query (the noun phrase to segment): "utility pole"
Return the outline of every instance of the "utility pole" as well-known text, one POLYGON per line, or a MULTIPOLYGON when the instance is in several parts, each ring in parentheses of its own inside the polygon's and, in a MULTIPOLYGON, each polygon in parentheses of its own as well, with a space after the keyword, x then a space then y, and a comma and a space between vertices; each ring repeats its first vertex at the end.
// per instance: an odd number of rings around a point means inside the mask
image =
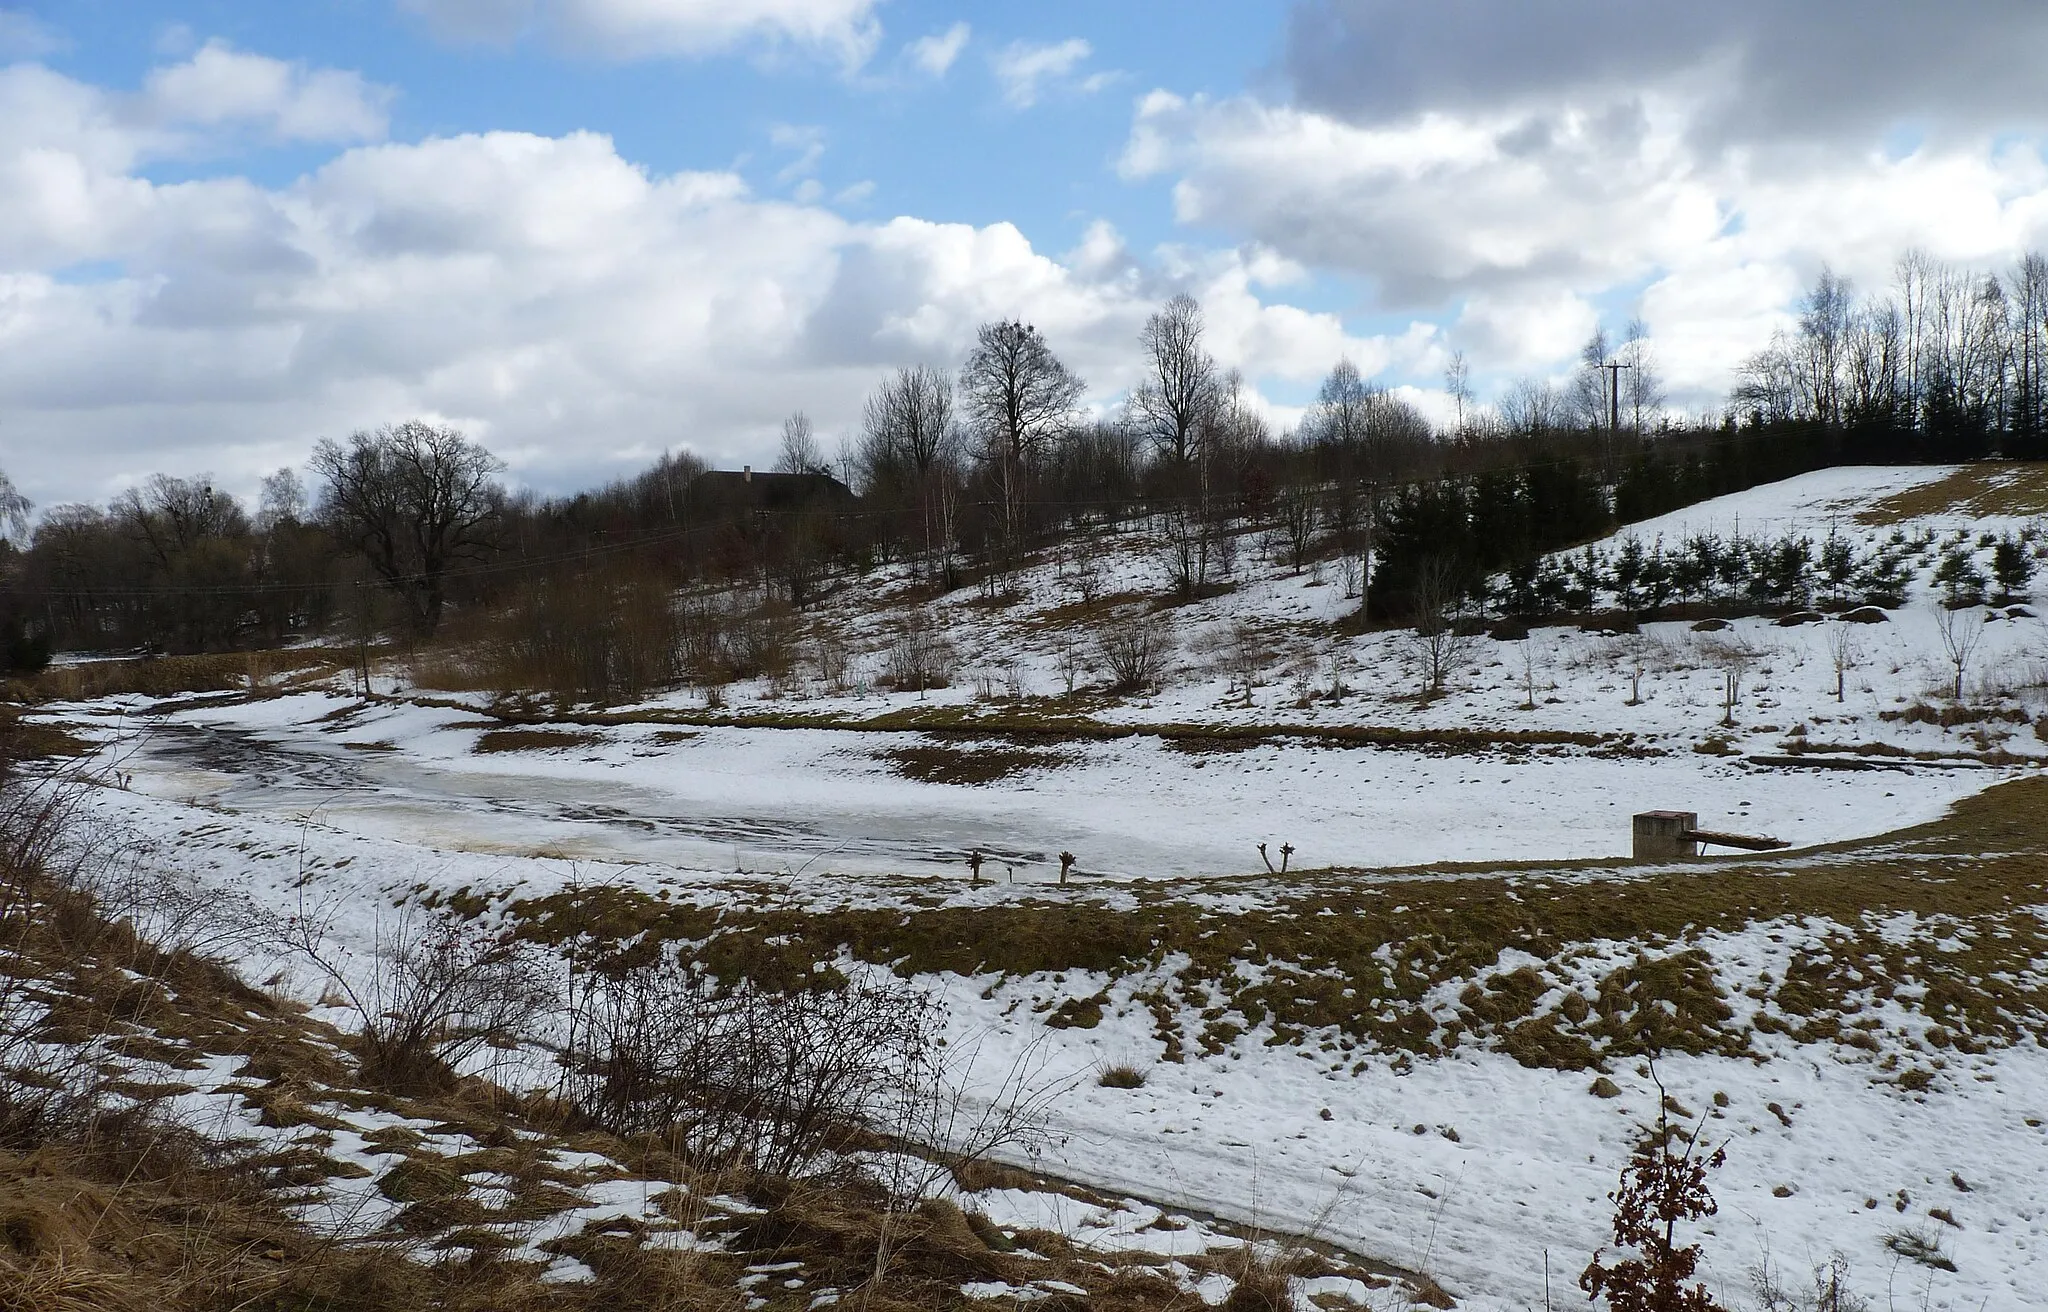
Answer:
POLYGON ((1611 361, 1595 366, 1608 372, 1610 377, 1610 418, 1608 452, 1608 472, 1610 480, 1618 478, 1616 462, 1618 448, 1619 404, 1618 377, 1622 370, 1636 368, 1633 364, 1611 361))

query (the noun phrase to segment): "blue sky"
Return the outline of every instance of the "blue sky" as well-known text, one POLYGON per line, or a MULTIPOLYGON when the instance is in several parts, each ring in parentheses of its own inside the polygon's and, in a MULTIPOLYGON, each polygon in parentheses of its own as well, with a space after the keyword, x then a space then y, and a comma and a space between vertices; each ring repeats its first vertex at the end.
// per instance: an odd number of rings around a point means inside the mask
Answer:
POLYGON ((553 491, 616 476, 677 445, 724 465, 765 459, 783 415, 804 408, 832 444, 854 432, 865 393, 896 365, 956 363, 977 322, 1010 315, 1037 321, 1110 414, 1135 376, 1137 326, 1172 293, 1202 299, 1212 349, 1285 431, 1340 355, 1435 415, 1448 352, 1468 354, 1483 398, 1519 377, 1563 379, 1590 331, 1643 318, 1674 410, 1712 407, 1744 357, 1767 343, 1824 262, 1878 297, 1902 248, 1988 271, 2041 244, 2048 221, 2043 111, 2021 52, 2048 47, 2048 10, 2001 0, 1957 0, 1933 17, 1833 0, 1694 3, 1613 0, 1258 0, 1001 6, 879 0, 0 0, 0 464, 38 503, 103 498, 153 471, 206 472, 243 491, 323 438, 417 414, 464 426, 506 456, 517 479, 553 491))
MULTIPOLYGON (((136 86, 151 69, 209 39, 277 57, 354 70, 398 93, 390 106, 390 136, 400 140, 502 129, 556 135, 581 129, 609 133, 624 156, 658 172, 734 167, 764 195, 791 193, 802 179, 781 176, 804 152, 786 142, 791 128, 815 129, 824 153, 811 171, 828 196, 871 182, 872 195, 837 203, 844 211, 876 218, 905 213, 948 223, 1014 222, 1037 243, 1059 249, 1076 241, 1090 220, 1105 217, 1143 245, 1206 235, 1176 230, 1166 182, 1117 178, 1134 96, 1159 85, 1221 98, 1275 80, 1288 7, 1272 0, 1186 0, 1161 22, 1159 4, 1047 1, 1027 6, 965 5, 894 0, 876 9, 885 29, 874 55, 860 71, 845 75, 831 53, 761 50, 698 57, 619 59, 562 49, 538 37, 504 43, 437 38, 431 23, 384 0, 69 0, 25 7, 67 40, 46 62, 101 86, 136 86), (1070 78, 1049 79, 1028 109, 1009 101, 989 61, 1012 43, 1054 45, 1078 37, 1092 48, 1070 78), (920 76, 908 63, 910 44, 962 24, 969 38, 945 77, 920 76)), ((233 157, 237 170, 272 184, 283 184, 325 156, 317 149, 278 149, 233 157)), ((166 181, 216 170, 221 159, 157 163, 146 174, 166 181)))

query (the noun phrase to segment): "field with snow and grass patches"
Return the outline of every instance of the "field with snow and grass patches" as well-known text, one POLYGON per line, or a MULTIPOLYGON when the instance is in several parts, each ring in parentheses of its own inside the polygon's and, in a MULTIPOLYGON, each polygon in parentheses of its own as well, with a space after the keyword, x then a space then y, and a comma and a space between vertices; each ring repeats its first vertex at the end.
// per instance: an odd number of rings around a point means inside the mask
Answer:
MULTIPOLYGON (((796 665, 781 676, 619 707, 508 705, 384 668, 371 701, 333 685, 51 705, 43 713, 97 739, 112 774, 92 805, 148 843, 156 864, 261 918, 319 906, 360 945, 398 905, 457 907, 554 949, 640 935, 732 975, 818 965, 889 970, 938 996, 981 1099, 1022 1067, 1059 1084, 1033 1171, 1078 1185, 1078 1194, 948 1187, 969 1212, 1104 1252, 1144 1238, 1192 1298, 1220 1303, 1232 1287, 1228 1263, 1191 1259, 1250 1230, 1315 1237, 1354 1264, 1292 1279, 1296 1305, 1389 1305, 1418 1286, 1372 1288, 1364 1273, 1418 1272, 1469 1309, 1564 1305, 1607 1230, 1607 1193, 1664 1088, 1673 1114, 1727 1148, 1702 1270, 1728 1303, 1745 1307, 1760 1272, 1794 1284, 1838 1253, 1876 1306, 2041 1307, 2048 1263, 2048 639, 2030 593, 1997 583, 1999 543, 2038 560, 2048 481, 2038 467, 1830 470, 1691 508, 1594 546, 1601 558, 1701 537, 1846 543, 1848 566, 1785 605, 1719 595, 1676 618, 1617 621, 1611 595, 1577 622, 1461 639, 1442 695, 1424 697, 1412 634, 1360 625, 1335 565, 1290 574, 1267 544, 1246 539, 1227 592, 1172 606, 1153 543, 1137 528, 1030 565, 1007 594, 922 595, 907 573, 884 571, 803 618, 796 665), (1630 862, 1632 812, 1697 811, 1702 828, 1782 838, 1784 853, 1630 862), (1098 626, 1122 614, 1166 627, 1174 655, 1149 689, 1110 694, 1098 626), (907 628, 943 649, 944 687, 882 687, 907 628), (1872 579, 1901 594, 1867 608, 1872 579)), ((318 990, 286 961, 250 958, 285 994, 318 990)), ((965 1297, 1040 1298, 1007 1277, 962 1282, 965 1297)), ((331 1131, 344 1149, 380 1128, 351 1122, 331 1131)), ((625 1205, 576 1176, 590 1208, 625 1205)))

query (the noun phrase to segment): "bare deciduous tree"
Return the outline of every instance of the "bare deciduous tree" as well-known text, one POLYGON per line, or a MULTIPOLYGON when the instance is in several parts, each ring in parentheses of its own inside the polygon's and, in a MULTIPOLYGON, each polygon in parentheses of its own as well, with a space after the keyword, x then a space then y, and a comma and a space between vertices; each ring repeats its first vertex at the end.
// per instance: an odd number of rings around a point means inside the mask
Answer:
POLYGON ((1202 438, 1222 394, 1216 363, 1202 345, 1204 327, 1199 304, 1190 296, 1181 293, 1148 318, 1141 334, 1145 375, 1128 400, 1130 424, 1175 471, 1186 471, 1199 457, 1202 438))
POLYGON ((791 414, 783 423, 775 468, 779 473, 806 474, 822 472, 824 468, 822 455, 811 422, 805 413, 800 410, 791 414))
POLYGON ((1282 491, 1277 500, 1282 535, 1286 544, 1291 572, 1298 574, 1304 568, 1321 522, 1321 508, 1314 492, 1310 489, 1298 486, 1290 486, 1282 491))
POLYGON ((1984 618, 1973 608, 1950 609, 1944 607, 1937 609, 1937 630, 1944 654, 1954 672, 1953 697, 1959 704, 1964 700, 1966 671, 1984 634, 1984 618))
POLYGON ((950 551, 953 535, 959 433, 955 421, 955 389, 949 373, 926 365, 900 369, 878 387, 865 403, 859 461, 864 490, 899 486, 913 502, 926 566, 950 580, 950 551))
POLYGON ((19 492, 4 472, 0 470, 0 539, 25 538, 28 532, 29 515, 33 507, 31 502, 19 492))
POLYGON ((495 457, 454 429, 417 420, 353 435, 345 446, 324 439, 315 449, 311 464, 325 483, 322 512, 336 538, 361 552, 382 582, 401 599, 408 622, 417 636, 430 637, 438 626, 445 603, 445 576, 453 566, 487 549, 504 499, 494 475, 503 467, 495 457))
POLYGON ((1726 641, 1706 644, 1706 653, 1709 660, 1721 670, 1723 679, 1723 726, 1734 726, 1733 714, 1740 697, 1743 679, 1759 652, 1741 638, 1732 638, 1726 641))
POLYGON ((1044 447, 1074 426, 1085 384, 1058 359, 1035 327, 1012 320, 983 324, 959 376, 964 405, 980 441, 983 458, 992 464, 1004 502, 1003 532, 1006 558, 1013 558, 1022 538, 1022 509, 1028 478, 1044 447))
POLYGON ((1456 430, 1462 432, 1465 425, 1465 410, 1473 396, 1470 367, 1465 352, 1461 349, 1452 352, 1445 366, 1444 377, 1446 392, 1454 402, 1456 409, 1456 430))
POLYGON ((1421 562, 1411 592, 1411 627, 1406 638, 1407 652, 1423 678, 1425 696, 1433 697, 1443 692, 1450 671, 1465 654, 1469 640, 1459 633, 1457 623, 1462 597, 1457 588, 1452 564, 1436 556, 1421 562))
POLYGON ((1861 656, 1860 642, 1851 625, 1845 621, 1837 619, 1830 624, 1826 637, 1827 647, 1836 682, 1835 693, 1838 703, 1845 701, 1847 671, 1855 667, 1861 656))

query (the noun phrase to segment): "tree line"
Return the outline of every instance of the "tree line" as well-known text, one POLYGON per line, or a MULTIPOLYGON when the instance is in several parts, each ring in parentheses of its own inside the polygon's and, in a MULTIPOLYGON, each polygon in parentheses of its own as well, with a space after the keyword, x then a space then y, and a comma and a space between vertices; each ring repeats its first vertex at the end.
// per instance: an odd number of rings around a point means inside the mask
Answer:
POLYGON ((1276 434, 1242 381, 1209 353, 1201 305, 1178 295, 1149 316, 1139 334, 1142 381, 1108 414, 1084 409, 1085 383, 1034 325, 1011 319, 983 323, 956 368, 916 363, 886 375, 831 458, 802 412, 785 422, 776 472, 837 478, 858 496, 784 506, 704 504, 703 462, 682 450, 612 484, 562 498, 507 491, 492 454, 454 430, 416 421, 318 444, 305 476, 283 469, 266 479, 253 510, 205 479, 156 475, 104 505, 54 506, 26 533, 28 505, 0 486, 0 652, 11 666, 31 665, 50 649, 206 651, 373 631, 430 641, 449 612, 478 632, 515 618, 544 642, 598 643, 584 662, 615 665, 631 647, 692 646, 694 663, 733 674, 758 666, 759 611, 800 609, 874 566, 902 562, 935 592, 976 581, 991 598, 1007 594, 1033 555, 1142 518, 1151 524, 1175 591, 1193 597, 1228 581, 1247 533, 1267 534, 1296 568, 1334 561, 1368 623, 1403 619, 1419 581, 1474 599, 1502 574, 1641 518, 1833 463, 2044 455, 2048 261, 2031 254, 2003 275, 1958 271, 1908 252, 1890 288, 1863 297, 1826 269, 1801 301, 1796 324, 1748 362, 1720 414, 1688 420, 1669 415, 1648 333, 1638 321, 1615 340, 1595 332, 1564 382, 1522 379, 1480 409, 1462 354, 1444 372, 1457 421, 1439 429, 1406 400, 1338 360, 1295 430, 1276 434), (668 595, 704 629, 607 638, 627 597, 643 608, 668 595))

